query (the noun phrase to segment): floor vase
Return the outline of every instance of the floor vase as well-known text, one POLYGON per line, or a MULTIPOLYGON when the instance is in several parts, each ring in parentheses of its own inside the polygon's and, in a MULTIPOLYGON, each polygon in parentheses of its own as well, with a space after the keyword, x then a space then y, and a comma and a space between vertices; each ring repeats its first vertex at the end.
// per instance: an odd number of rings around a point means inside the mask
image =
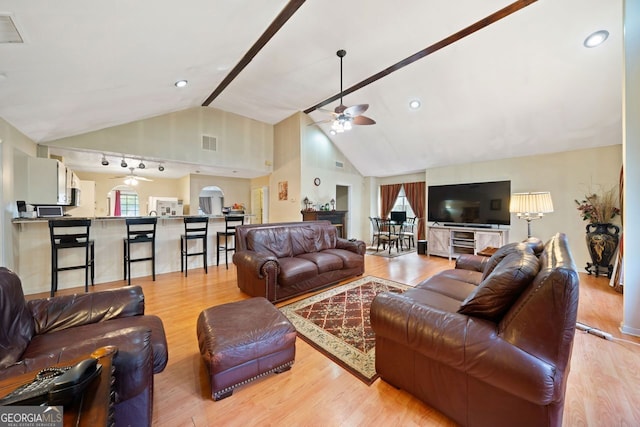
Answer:
POLYGON ((591 223, 586 226, 586 241, 592 262, 587 262, 586 271, 590 274, 594 274, 597 276, 600 274, 606 274, 610 279, 613 271, 613 265, 611 262, 619 243, 619 227, 609 223, 591 223))

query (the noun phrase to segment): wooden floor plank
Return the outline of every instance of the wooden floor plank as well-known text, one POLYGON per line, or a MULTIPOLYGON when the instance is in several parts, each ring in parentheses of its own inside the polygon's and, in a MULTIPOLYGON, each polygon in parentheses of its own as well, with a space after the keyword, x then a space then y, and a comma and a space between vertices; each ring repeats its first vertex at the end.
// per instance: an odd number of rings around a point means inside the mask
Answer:
MULTIPOLYGON (((269 376, 237 389, 231 397, 217 402, 211 399, 206 371, 200 360, 195 327, 198 313, 208 307, 247 298, 237 287, 235 266, 230 265, 228 270, 223 266, 210 266, 207 276, 202 269, 190 269, 188 279, 179 273, 159 274, 155 283, 148 277, 131 280, 144 288, 147 313, 156 314, 163 319, 169 345, 169 361, 166 370, 155 377, 154 400, 154 426, 332 426, 355 425, 449 426, 454 424, 444 416, 403 391, 393 387, 381 380, 367 386, 300 339, 296 343, 296 358, 292 369, 282 374, 269 376)), ((609 341, 577 331, 574 346, 571 369, 567 386, 564 426, 640 425, 640 346, 623 342, 609 341)), ((611 333, 614 337, 640 343, 640 339, 620 334, 619 328, 622 318, 622 296, 611 289, 605 277, 597 278, 581 273, 579 321, 611 333)), ((376 256, 366 256, 366 274, 410 284, 415 284, 441 270, 453 267, 453 262, 443 258, 412 254, 390 259, 376 256)), ((124 281, 94 286, 91 291, 123 286, 124 281)), ((83 291, 77 288, 58 292, 62 294, 83 291)))

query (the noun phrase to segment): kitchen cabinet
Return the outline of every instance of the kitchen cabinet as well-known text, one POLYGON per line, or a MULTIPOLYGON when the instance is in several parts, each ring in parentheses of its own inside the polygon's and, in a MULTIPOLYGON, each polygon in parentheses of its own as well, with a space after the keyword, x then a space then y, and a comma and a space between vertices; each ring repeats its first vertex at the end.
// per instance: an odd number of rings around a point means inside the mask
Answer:
POLYGON ((56 159, 42 158, 29 158, 27 165, 27 203, 34 205, 69 205, 71 202, 71 193, 72 171, 68 170, 65 165, 56 159))

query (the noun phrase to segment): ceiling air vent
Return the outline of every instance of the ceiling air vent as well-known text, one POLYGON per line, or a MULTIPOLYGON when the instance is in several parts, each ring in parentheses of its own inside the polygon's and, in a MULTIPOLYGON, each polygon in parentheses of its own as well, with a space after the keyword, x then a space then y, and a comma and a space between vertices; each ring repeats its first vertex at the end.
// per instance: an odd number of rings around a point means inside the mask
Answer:
POLYGON ((12 16, 4 14, 0 14, 0 43, 24 43, 24 41, 18 30, 12 17, 12 16))
POLYGON ((208 151, 217 151, 217 138, 213 136, 203 135, 202 136, 202 149, 208 151))
POLYGON ((344 167, 344 163, 340 161, 335 161, 335 164, 336 168, 343 169, 344 167))

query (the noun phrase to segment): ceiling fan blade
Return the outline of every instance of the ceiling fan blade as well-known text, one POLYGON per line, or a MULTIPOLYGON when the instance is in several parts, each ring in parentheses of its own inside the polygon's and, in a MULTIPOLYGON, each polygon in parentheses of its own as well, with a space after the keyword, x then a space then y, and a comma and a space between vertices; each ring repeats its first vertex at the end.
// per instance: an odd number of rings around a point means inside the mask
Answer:
POLYGON ((361 105, 356 105, 349 107, 344 110, 344 114, 351 117, 356 117, 360 115, 366 111, 370 105, 366 104, 359 104, 361 105))
POLYGON ((371 125, 376 124, 375 120, 365 116, 358 116, 353 118, 352 123, 355 125, 371 125))

